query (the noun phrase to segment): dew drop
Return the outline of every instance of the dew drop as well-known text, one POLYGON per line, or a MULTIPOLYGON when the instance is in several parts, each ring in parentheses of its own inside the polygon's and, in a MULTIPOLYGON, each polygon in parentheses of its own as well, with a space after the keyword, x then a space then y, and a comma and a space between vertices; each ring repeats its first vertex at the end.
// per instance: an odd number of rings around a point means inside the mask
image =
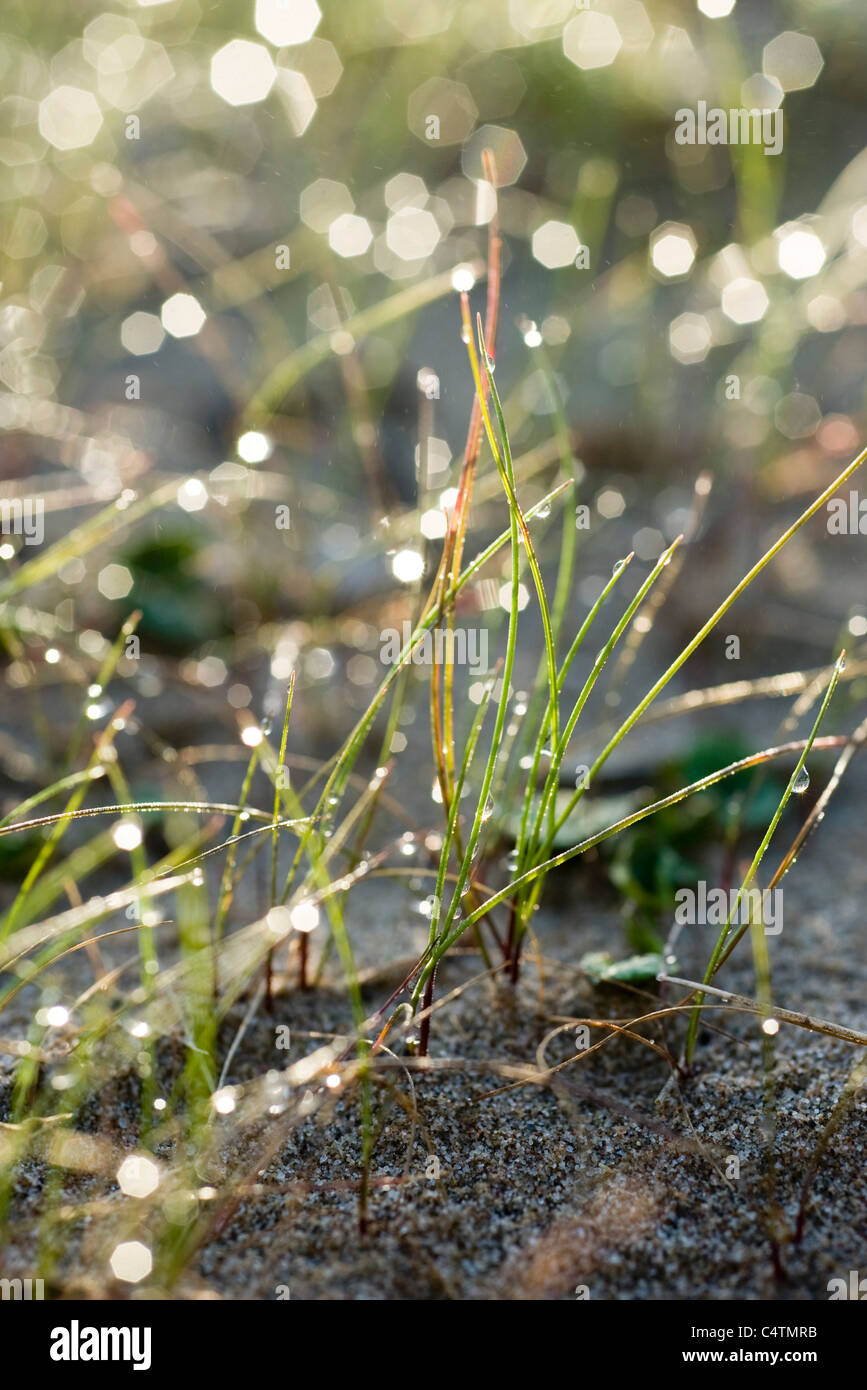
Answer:
POLYGON ((536 509, 535 514, 538 518, 545 519, 551 516, 551 506, 549 502, 545 502, 536 509))
POLYGON ((488 795, 482 811, 481 820, 483 823, 490 819, 494 811, 494 802, 492 796, 488 795))
POLYGON ((418 903, 418 909, 421 915, 434 922, 439 921, 440 911, 440 902, 436 895, 432 895, 418 903))
POLYGON ((810 776, 805 765, 799 771, 792 786, 792 793, 800 795, 806 792, 810 784, 810 776))

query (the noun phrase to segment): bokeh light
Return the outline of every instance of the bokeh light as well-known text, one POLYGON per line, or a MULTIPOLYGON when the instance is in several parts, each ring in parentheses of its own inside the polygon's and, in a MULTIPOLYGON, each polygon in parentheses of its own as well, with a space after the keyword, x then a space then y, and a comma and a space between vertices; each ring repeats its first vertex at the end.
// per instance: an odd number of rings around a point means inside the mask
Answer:
POLYGON ((246 40, 236 39, 230 41, 215 53, 211 61, 210 78, 214 92, 231 106, 240 106, 262 102, 269 94, 278 75, 273 60, 265 46, 246 40))

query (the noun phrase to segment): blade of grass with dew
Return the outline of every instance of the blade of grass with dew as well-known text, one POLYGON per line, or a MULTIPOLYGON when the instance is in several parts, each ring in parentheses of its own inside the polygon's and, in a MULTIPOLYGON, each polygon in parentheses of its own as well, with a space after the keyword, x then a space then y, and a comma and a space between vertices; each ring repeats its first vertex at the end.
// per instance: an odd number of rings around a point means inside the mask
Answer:
POLYGON ((541 853, 543 860, 550 852, 555 830, 553 813, 559 780, 559 772, 571 738, 588 698, 606 665, 611 653, 636 612, 666 567, 680 540, 678 537, 661 555, 618 621, 597 656, 565 726, 560 740, 553 750, 547 777, 529 844, 529 855, 534 855, 540 843, 541 828, 546 808, 549 808, 549 825, 546 839, 541 844, 541 853))
MULTIPOLYGON (((152 976, 158 969, 154 940, 150 933, 140 933, 139 938, 142 967, 141 985, 145 990, 149 988, 152 976)), ((129 785, 121 768, 119 760, 109 759, 106 765, 106 771, 117 801, 121 804, 129 804, 133 799, 129 785)), ((141 882, 147 877, 148 866, 144 846, 144 836, 142 832, 138 843, 132 846, 130 857, 134 881, 141 882)), ((143 893, 133 906, 140 924, 147 907, 148 897, 143 893)), ((135 823, 141 832, 141 823, 137 819, 135 823)))
MULTIPOLYGON (((753 882, 782 815, 805 765, 806 759, 816 739, 820 725, 836 688, 840 670, 845 660, 845 654, 840 654, 812 729, 765 834, 758 847, 713 951, 705 973, 705 982, 710 982, 717 970, 723 951, 736 943, 748 928, 749 922, 743 925, 730 943, 728 938, 733 919, 736 915, 744 892, 753 882)), ((684 1055, 687 1066, 691 1063, 696 1041, 701 1009, 701 995, 689 1023, 684 1055)))
POLYGON ((679 575, 700 526, 711 493, 713 480, 709 472, 704 472, 695 480, 691 509, 683 534, 685 544, 668 568, 667 572, 649 600, 641 622, 637 619, 628 635, 612 674, 607 698, 617 702, 630 670, 643 644, 653 628, 657 616, 663 607, 679 575))
MULTIPOLYGON (((454 786, 448 820, 441 850, 433 899, 434 907, 431 912, 428 951, 435 950, 439 935, 439 922, 448 866, 452 848, 456 841, 462 791, 472 763, 477 743, 493 692, 493 681, 488 687, 475 715, 465 747, 462 760, 454 786)), ((419 1051, 422 1056, 427 1055, 429 1041, 430 1015, 426 1012, 419 1038, 419 1051)), ((424 997, 423 1006, 426 1011, 430 1008, 435 978, 433 974, 429 978, 427 990, 424 997)), ((486 966, 490 969, 490 963, 478 930, 477 939, 486 966)), ((458 858, 461 862, 464 856, 458 847, 458 858)))
MULTIPOLYGON (((86 781, 74 789, 65 810, 46 839, 23 881, 10 908, 0 921, 0 943, 20 923, 28 897, 74 816, 86 794, 90 782, 86 781)), ((113 744, 116 734, 122 726, 123 706, 114 715, 106 728, 97 735, 95 746, 87 765, 86 772, 97 766, 103 766, 114 754, 113 744)), ((6 827, 6 833, 14 827, 6 827)))
MULTIPOLYGON (((590 769, 592 780, 623 739, 673 677, 702 643, 729 609, 795 534, 809 521, 834 494, 867 460, 867 449, 860 452, 856 457, 838 476, 800 515, 781 535, 739 582, 654 684, 609 740, 590 769)), ((574 807, 570 806, 565 814, 569 814, 574 807)))
MULTIPOLYGON (((556 442, 562 471, 566 476, 567 495, 565 501, 558 571, 551 613, 552 629, 556 648, 561 635, 571 588, 577 547, 577 526, 570 524, 577 491, 573 473, 574 463, 568 429, 559 388, 547 354, 541 345, 531 351, 539 357, 542 373, 552 406, 556 442)), ((545 687, 546 661, 544 653, 539 662, 534 680, 527 713, 516 748, 516 765, 512 775, 506 784, 504 795, 508 801, 515 792, 514 782, 520 773, 520 757, 527 745, 523 736, 524 731, 537 727, 545 687)), ((547 733, 547 721, 536 742, 537 750, 547 733)), ((561 670, 557 690, 561 691, 565 672, 561 670)), ((530 783, 534 780, 535 773, 531 773, 530 783)))
MULTIPOLYGON (((609 594, 633 559, 633 552, 615 566, 612 575, 591 607, 576 635, 558 673, 558 692, 562 690, 568 671, 609 594)), ((537 735, 530 771, 524 795, 522 815, 517 845, 520 864, 524 864, 529 818, 536 787, 542 744, 547 728, 546 722, 537 735)), ((526 714, 529 720, 532 710, 532 705, 526 714)), ((545 670, 544 659, 540 666, 541 672, 545 670)), ((512 784, 507 782, 507 793, 512 784)))
MULTIPOLYGON (((490 446, 502 480, 509 504, 520 527, 539 603, 544 636, 549 688, 549 704, 547 718, 552 740, 556 745, 559 735, 559 714, 556 658, 550 612, 540 569, 528 527, 517 499, 511 449, 500 399, 493 374, 493 365, 486 351, 481 319, 477 318, 477 325, 479 353, 484 367, 488 388, 496 417, 500 439, 500 449, 497 444, 485 398, 479 393, 480 406, 490 446)), ((478 363, 470 335, 470 358, 478 393, 480 389, 478 363)), ((467 329, 469 327, 467 306, 467 329)))
POLYGON ((104 777, 106 773, 106 768, 96 764, 96 766, 73 773, 56 781, 17 804, 13 809, 0 819, 0 829, 10 825, 15 820, 56 795, 75 789, 81 784, 104 777))
MULTIPOLYGON (((110 647, 102 663, 94 683, 99 689, 100 693, 104 691, 114 674, 128 638, 133 635, 141 618, 141 612, 137 610, 128 617, 122 625, 117 637, 110 647)), ((67 749, 64 764, 67 769, 71 768, 77 757, 88 720, 85 706, 81 710, 67 749)))
MULTIPOLYGON (((437 961, 476 920, 542 874, 557 868, 602 843, 609 838, 692 795, 705 790, 727 777, 735 775, 757 765, 763 761, 803 750, 807 740, 796 740, 779 748, 766 749, 739 760, 645 807, 640 808, 603 830, 596 833, 574 846, 559 853, 544 863, 531 867, 488 898, 453 932, 441 942, 437 955, 437 961)), ((835 748, 841 746, 847 741, 837 735, 815 740, 814 747, 835 748)))
POLYGON ((237 850, 237 839, 241 826, 249 817, 249 798, 252 781, 259 759, 259 747, 255 744, 251 750, 239 795, 239 809, 236 814, 230 834, 230 842, 225 861, 218 894, 217 909, 212 930, 213 944, 221 939, 226 916, 230 906, 232 897, 231 886, 237 850))
MULTIPOLYGON (((662 554, 630 603, 597 656, 590 673, 572 711, 560 742, 554 749, 532 831, 527 846, 526 864, 538 860, 544 861, 550 856, 556 835, 562 824, 556 817, 556 797, 559 784, 559 771, 570 740, 587 700, 617 642, 646 596, 664 570, 681 539, 679 536, 662 554), (546 807, 548 811, 548 827, 543 841, 541 836, 546 807)), ((517 963, 522 939, 544 888, 545 876, 535 881, 527 895, 522 895, 514 916, 515 932, 515 959, 513 967, 513 979, 517 972, 517 963)), ((583 781, 573 800, 577 802, 588 786, 589 778, 583 781)))
MULTIPOLYGON (((511 554, 511 595, 507 644, 494 727, 472 826, 464 851, 450 905, 441 929, 443 936, 447 937, 463 896, 483 822, 488 816, 488 801, 490 789, 502 743, 508 706, 512 671, 516 654, 520 565, 518 546, 518 524, 517 505, 510 498, 509 507, 511 554)), ((483 391, 472 339, 472 331, 467 332, 469 318, 468 307, 465 314, 465 336, 477 393, 484 419, 487 411, 482 400, 483 391)), ((410 1002, 415 1013, 434 973, 430 970, 420 974, 410 1002)))
MULTIPOLYGON (((448 556, 443 572, 444 586, 452 584, 459 575, 463 559, 463 551, 480 450, 483 397, 479 395, 477 390, 473 403, 456 503, 444 546, 444 556, 448 556)), ((499 317, 502 273, 496 167, 493 151, 486 147, 482 152, 482 164, 486 180, 493 194, 493 206, 488 223, 487 264, 487 301, 483 341, 486 355, 492 360, 495 354, 499 317)), ((442 741, 445 751, 447 783, 454 781, 454 685, 453 664, 446 668, 443 697, 442 741)), ((454 601, 444 604, 440 594, 440 615, 445 617, 447 630, 454 631, 454 601)), ((468 297, 465 290, 460 299, 462 320, 468 318, 468 297)))

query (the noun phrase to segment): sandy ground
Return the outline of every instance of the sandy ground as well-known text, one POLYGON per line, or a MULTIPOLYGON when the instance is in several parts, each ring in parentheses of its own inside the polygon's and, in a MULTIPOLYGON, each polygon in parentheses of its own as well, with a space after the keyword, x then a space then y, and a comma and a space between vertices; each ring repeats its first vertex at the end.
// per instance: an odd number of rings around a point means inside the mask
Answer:
MULTIPOLYGON (((820 1135, 858 1054, 849 1045, 784 1025, 774 1043, 775 1136, 767 1144, 759 1026, 750 1015, 708 1014, 691 1079, 660 1097, 669 1069, 651 1050, 625 1038, 562 1070, 555 1086, 527 1085, 489 1095, 503 1080, 492 1063, 530 1063, 553 1017, 632 1016, 652 1002, 611 989, 594 990, 563 963, 618 930, 615 913, 587 909, 579 873, 570 876, 563 910, 540 914, 538 941, 546 962, 528 970, 516 997, 507 985, 475 984, 436 1014, 432 1046, 433 1067, 458 1057, 468 1062, 455 1073, 395 1073, 404 1095, 414 1094, 419 1122, 415 1134, 399 1104, 382 1101, 385 1128, 374 1159, 369 1231, 358 1236, 356 1192, 339 1189, 358 1173, 357 1114, 339 1102, 326 1122, 310 1121, 296 1133, 261 1178, 262 1194, 248 1202, 220 1241, 204 1250, 199 1272, 222 1296, 273 1297, 280 1284, 300 1298, 558 1299, 581 1297, 616 1299, 825 1299, 828 1279, 865 1266, 867 1255, 866 1102, 857 1098, 824 1154, 811 1190, 802 1241, 792 1241, 802 1186, 820 1135), (781 1270, 775 1272, 770 1250, 769 1221, 779 1234, 781 1270)), ((785 928, 771 943, 775 1001, 864 1029, 863 901, 867 866, 858 851, 856 772, 815 842, 787 885, 785 928)), ((304 1024, 322 1029, 322 1000, 294 995, 281 1009, 300 1045, 304 1024)), ((751 990, 749 949, 724 973, 727 987, 751 990)), ((473 961, 455 961, 439 978, 442 994, 474 975, 473 961)), ((706 943, 682 940, 683 970, 697 969, 706 943)), ((549 1061, 571 1055, 571 1031, 548 1049, 549 1061)), ((267 1050, 271 1032, 264 1024, 256 1036, 267 1050)))

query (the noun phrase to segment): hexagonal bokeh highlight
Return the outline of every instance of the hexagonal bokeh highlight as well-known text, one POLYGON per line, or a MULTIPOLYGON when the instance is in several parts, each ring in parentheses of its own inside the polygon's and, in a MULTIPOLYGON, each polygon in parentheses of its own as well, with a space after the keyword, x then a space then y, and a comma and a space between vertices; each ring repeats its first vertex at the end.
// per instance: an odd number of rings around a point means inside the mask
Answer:
POLYGON ((117 1244, 110 1258, 110 1266, 116 1279, 130 1283, 136 1283, 147 1277, 151 1272, 153 1262, 150 1250, 141 1241, 129 1241, 117 1244))
POLYGON ((792 279, 803 280, 817 274, 825 264, 826 256, 825 248, 819 236, 813 231, 806 227, 795 225, 782 228, 777 232, 777 256, 780 269, 792 279))
POLYGON ((321 19, 321 10, 315 0, 290 0, 256 0, 254 19, 255 27, 261 36, 276 47, 281 47, 304 44, 312 37, 321 19))
POLYGON ((683 277, 692 269, 696 252, 696 240, 691 228, 684 224, 670 222, 661 225, 653 233, 650 240, 650 257, 652 266, 657 275, 667 279, 683 277))
POLYGON ((766 45, 763 51, 763 71, 766 76, 776 79, 785 92, 809 88, 816 82, 824 65, 824 60, 818 45, 811 36, 791 31, 785 31, 777 36, 766 45))
POLYGON ((98 69, 108 49, 120 39, 132 37, 138 39, 138 47, 142 45, 137 26, 133 20, 127 17, 107 12, 96 16, 85 25, 82 32, 81 54, 88 64, 98 69))
POLYGON ((581 244, 577 233, 571 224, 555 220, 547 220, 532 234, 532 254, 539 263, 550 269, 563 267, 574 262, 581 244))
POLYGON ((783 397, 775 407, 774 420, 777 430, 791 440, 795 440, 812 436, 822 422, 822 413, 815 398, 805 393, 793 392, 783 397))
POLYGON ((210 81, 214 92, 230 105, 237 106, 252 104, 262 101, 268 96, 276 78, 276 68, 269 52, 264 46, 247 40, 235 39, 227 43, 212 56, 210 71, 210 81))
POLYGON ((738 276, 728 283, 722 291, 721 304, 724 314, 733 322, 739 325, 743 325, 759 321, 764 315, 769 305, 769 301, 766 291, 761 283, 747 276, 738 276))
POLYGON ((432 213, 418 208, 404 207, 394 213, 389 217, 386 228, 386 243, 389 249, 403 261, 421 260, 432 254, 440 239, 440 229, 432 213))
POLYGON ((130 1155, 121 1162, 117 1172, 117 1181, 123 1195, 139 1198, 144 1198, 152 1194, 158 1187, 160 1175, 158 1165, 148 1156, 130 1155))
POLYGON ((328 230, 328 240, 331 247, 341 258, 350 258, 364 254, 368 249, 373 239, 373 233, 369 223, 365 218, 351 213, 344 213, 333 221, 328 230))
POLYGON ((764 111, 777 110, 783 101, 784 94, 783 89, 777 79, 761 73, 757 73, 744 80, 740 88, 741 105, 750 110, 757 109, 764 111))
POLYGON ((206 314, 196 297, 187 293, 180 292, 171 296, 162 306, 161 315, 162 326, 168 333, 177 338, 192 337, 199 333, 206 320, 206 314))
POLYGON ((133 579, 132 575, 127 567, 116 563, 111 563, 98 572, 97 585, 99 592, 108 600, 120 600, 127 596, 133 587, 133 579))
POLYGON ((353 197, 345 184, 329 179, 321 178, 315 180, 302 191, 300 198, 300 219, 315 232, 326 233, 333 221, 342 215, 353 212, 355 206, 353 197))
POLYGON ((408 127, 413 134, 426 143, 447 145, 460 143, 467 139, 474 127, 478 116, 478 110, 467 86, 449 79, 434 77, 424 82, 410 94, 407 109, 408 127))
POLYGON ((616 22, 610 15, 590 10, 584 10, 569 21, 563 31, 562 45, 565 56, 582 70, 591 70, 611 65, 621 48, 623 41, 616 22))
POLYGON ((697 9, 708 18, 716 19, 727 17, 734 10, 736 0, 697 0, 697 9))
POLYGON ((700 362, 706 358, 712 342, 711 330, 707 319, 702 315, 691 312, 685 312, 673 320, 669 327, 669 345, 672 356, 684 365, 700 362))
POLYGON ((121 342, 125 350, 135 355, 147 355, 158 351, 164 341, 165 332, 158 316, 142 311, 136 311, 123 321, 120 332, 121 342))
POLYGON ((476 180, 487 179, 483 164, 483 152, 487 149, 492 151, 495 172, 494 186, 503 187, 516 183, 527 163, 527 154, 519 135, 514 131, 498 125, 485 125, 476 130, 462 151, 462 170, 467 177, 476 180))
POLYGON ((305 78, 315 99, 318 100, 330 95, 336 88, 343 73, 343 65, 336 49, 330 41, 319 38, 313 38, 286 56, 286 62, 291 69, 302 74, 305 78))
POLYGON ((414 208, 423 208, 428 200, 429 194, 423 179, 413 174, 401 172, 388 179, 384 189, 384 200, 387 207, 394 213, 405 207, 414 208))
POLYGON ((38 123, 39 132, 48 143, 62 151, 85 147, 93 142, 103 123, 103 117, 96 99, 92 93, 71 85, 62 85, 57 87, 39 104, 38 123))

